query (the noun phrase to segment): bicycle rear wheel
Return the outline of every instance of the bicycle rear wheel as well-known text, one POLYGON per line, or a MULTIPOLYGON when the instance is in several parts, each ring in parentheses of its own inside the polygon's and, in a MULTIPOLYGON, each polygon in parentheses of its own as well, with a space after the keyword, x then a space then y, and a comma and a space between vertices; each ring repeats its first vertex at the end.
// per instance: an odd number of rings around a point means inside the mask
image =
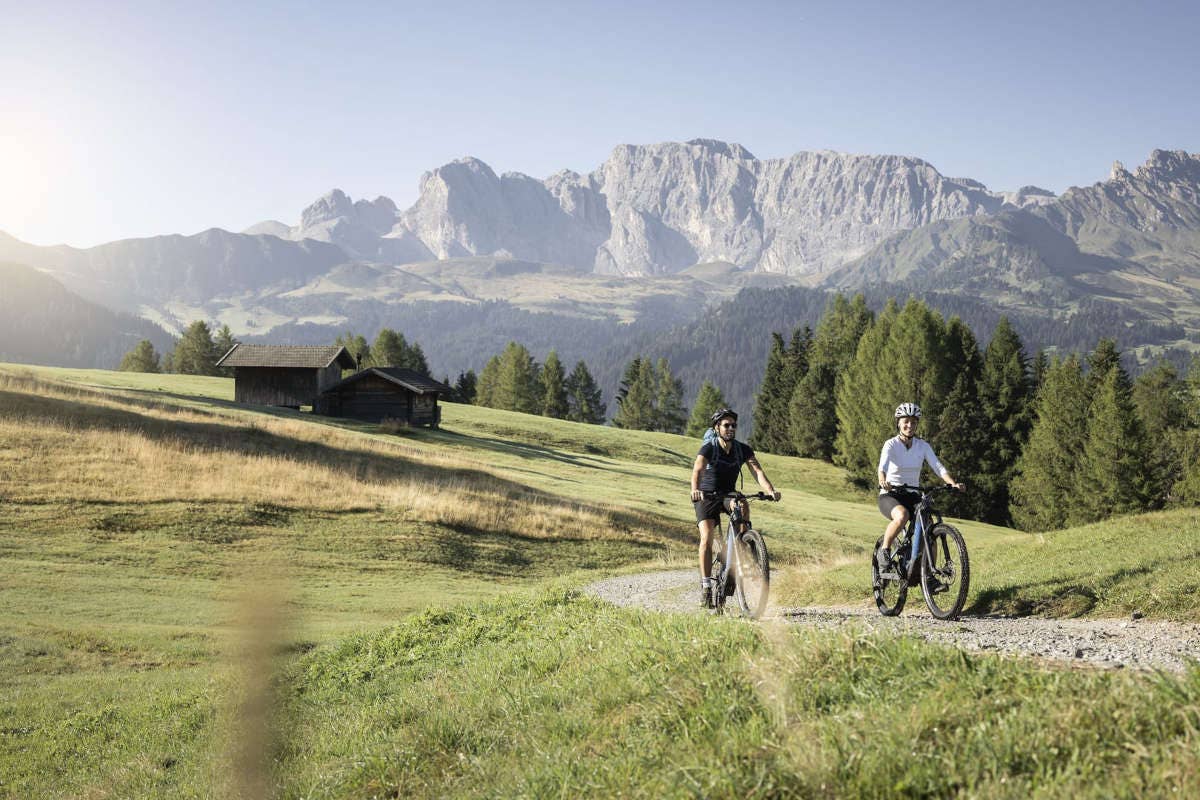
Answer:
POLYGON ((928 532, 929 553, 922 561, 920 575, 921 585, 927 606, 937 619, 956 619, 962 610, 968 593, 970 572, 967 550, 961 533, 951 525, 941 523, 931 527, 928 532))
POLYGON ((739 538, 735 553, 735 583, 734 592, 742 615, 756 620, 766 611, 769 589, 769 558, 766 546, 761 534, 751 529, 744 532, 739 538))
POLYGON ((883 616, 895 616, 900 614, 906 602, 908 587, 907 579, 902 573, 896 572, 897 577, 893 578, 883 577, 877 564, 876 555, 883 544, 883 539, 881 535, 871 555, 873 595, 877 606, 883 616))

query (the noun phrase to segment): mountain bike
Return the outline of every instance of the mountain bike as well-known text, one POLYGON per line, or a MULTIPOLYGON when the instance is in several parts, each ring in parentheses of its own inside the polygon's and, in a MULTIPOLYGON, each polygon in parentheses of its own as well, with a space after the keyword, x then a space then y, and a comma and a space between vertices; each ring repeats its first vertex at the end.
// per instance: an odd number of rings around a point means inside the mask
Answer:
POLYGON ((926 488, 902 485, 893 488, 918 492, 922 495, 912 513, 888 570, 881 573, 875 555, 882 546, 883 536, 879 538, 872 553, 872 582, 875 601, 881 613, 887 617, 900 614, 905 604, 909 586, 919 580, 927 606, 934 617, 945 620, 956 619, 962 611, 968 593, 970 573, 967 549, 962 534, 954 527, 943 522, 941 516, 933 507, 933 494, 954 489, 948 485, 926 488))
MULTIPOLYGON (((748 527, 739 534, 737 529, 750 521, 742 515, 741 501, 759 500, 774 501, 774 497, 761 492, 748 496, 737 491, 722 495, 729 508, 729 521, 723 547, 719 547, 718 537, 713 537, 713 559, 711 573, 714 579, 711 598, 713 610, 717 613, 723 613, 725 602, 731 595, 735 598, 742 615, 754 619, 761 617, 767 607, 770 573, 768 552, 761 532, 748 527)), ((716 493, 704 493, 710 498, 716 493)))

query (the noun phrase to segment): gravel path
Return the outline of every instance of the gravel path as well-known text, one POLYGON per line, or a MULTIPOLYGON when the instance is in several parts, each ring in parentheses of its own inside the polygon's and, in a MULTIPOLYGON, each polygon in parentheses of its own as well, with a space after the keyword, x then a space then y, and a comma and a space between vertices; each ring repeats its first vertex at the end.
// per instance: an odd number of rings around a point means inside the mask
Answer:
MULTIPOLYGON (((1182 670, 1188 661, 1200 660, 1200 625, 1133 619, 1052 619, 1025 617, 967 616, 949 623, 933 619, 924 604, 919 589, 911 590, 905 612, 899 617, 887 618, 880 615, 869 598, 861 606, 786 608, 771 607, 767 615, 794 624, 834 629, 849 622, 874 630, 919 636, 925 639, 977 651, 999 651, 1079 664, 1115 668, 1182 670)), ((698 605, 697 579, 694 570, 674 570, 606 579, 587 587, 586 592, 620 606, 636 606, 663 611, 705 613, 698 605)))

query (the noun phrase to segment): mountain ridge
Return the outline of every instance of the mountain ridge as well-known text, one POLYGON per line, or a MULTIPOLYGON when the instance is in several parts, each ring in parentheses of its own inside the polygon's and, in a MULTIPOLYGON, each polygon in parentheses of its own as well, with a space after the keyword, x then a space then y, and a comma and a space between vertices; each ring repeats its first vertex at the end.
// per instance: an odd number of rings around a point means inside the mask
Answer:
POLYGON ((219 229, 107 243, 93 248, 37 247, 0 234, 0 259, 29 264, 54 276, 83 298, 150 318, 177 332, 197 317, 227 324, 238 334, 258 336, 309 324, 330 331, 390 315, 389 307, 427 301, 473 304, 503 299, 531 312, 628 322, 648 313, 667 314, 672 324, 749 286, 806 285, 848 291, 883 285, 980 297, 1015 311, 1067 317, 1091 299, 1131 304, 1129 317, 1200 330, 1200 157, 1178 150, 1157 150, 1133 172, 1116 163, 1108 180, 1070 189, 1059 197, 1033 186, 999 193, 970 178, 947 178, 922 158, 813 151, 762 161, 740 144, 698 139, 649 145, 618 145, 597 169, 586 175, 562 169, 542 181, 516 172, 498 173, 478 158, 463 157, 422 175, 420 198, 404 211, 386 196, 355 200, 336 188, 303 208, 297 226, 268 220, 237 234, 219 229))

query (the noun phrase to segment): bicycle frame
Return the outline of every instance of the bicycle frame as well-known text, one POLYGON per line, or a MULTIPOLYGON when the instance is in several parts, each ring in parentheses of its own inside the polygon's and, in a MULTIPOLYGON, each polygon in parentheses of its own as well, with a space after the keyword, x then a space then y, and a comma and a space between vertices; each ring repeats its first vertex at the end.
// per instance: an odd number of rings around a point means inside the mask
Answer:
POLYGON ((745 522, 741 508, 741 501, 745 498, 738 493, 732 493, 725 496, 732 501, 729 516, 724 545, 724 554, 721 560, 722 568, 719 576, 715 576, 718 587, 718 597, 725 599, 728 587, 728 580, 733 568, 734 551, 738 533, 738 526, 745 522))
POLYGON ((915 583, 919 573, 920 559, 931 555, 928 551, 928 539, 924 534, 930 528, 942 522, 942 516, 932 509, 932 492, 923 492, 921 500, 916 505, 905 529, 904 535, 900 543, 899 551, 903 552, 907 547, 909 554, 905 566, 906 579, 910 584, 915 583))
POLYGON ((751 495, 745 495, 740 492, 730 492, 722 496, 730 501, 728 510, 729 520, 726 530, 723 547, 718 550, 717 541, 713 542, 714 556, 720 560, 721 568, 718 574, 712 576, 716 582, 715 597, 717 608, 721 607, 731 592, 729 583, 735 567, 737 555, 735 551, 740 533, 739 526, 751 527, 749 520, 744 514, 742 508, 744 503, 748 504, 750 500, 772 500, 773 498, 761 492, 751 495))

